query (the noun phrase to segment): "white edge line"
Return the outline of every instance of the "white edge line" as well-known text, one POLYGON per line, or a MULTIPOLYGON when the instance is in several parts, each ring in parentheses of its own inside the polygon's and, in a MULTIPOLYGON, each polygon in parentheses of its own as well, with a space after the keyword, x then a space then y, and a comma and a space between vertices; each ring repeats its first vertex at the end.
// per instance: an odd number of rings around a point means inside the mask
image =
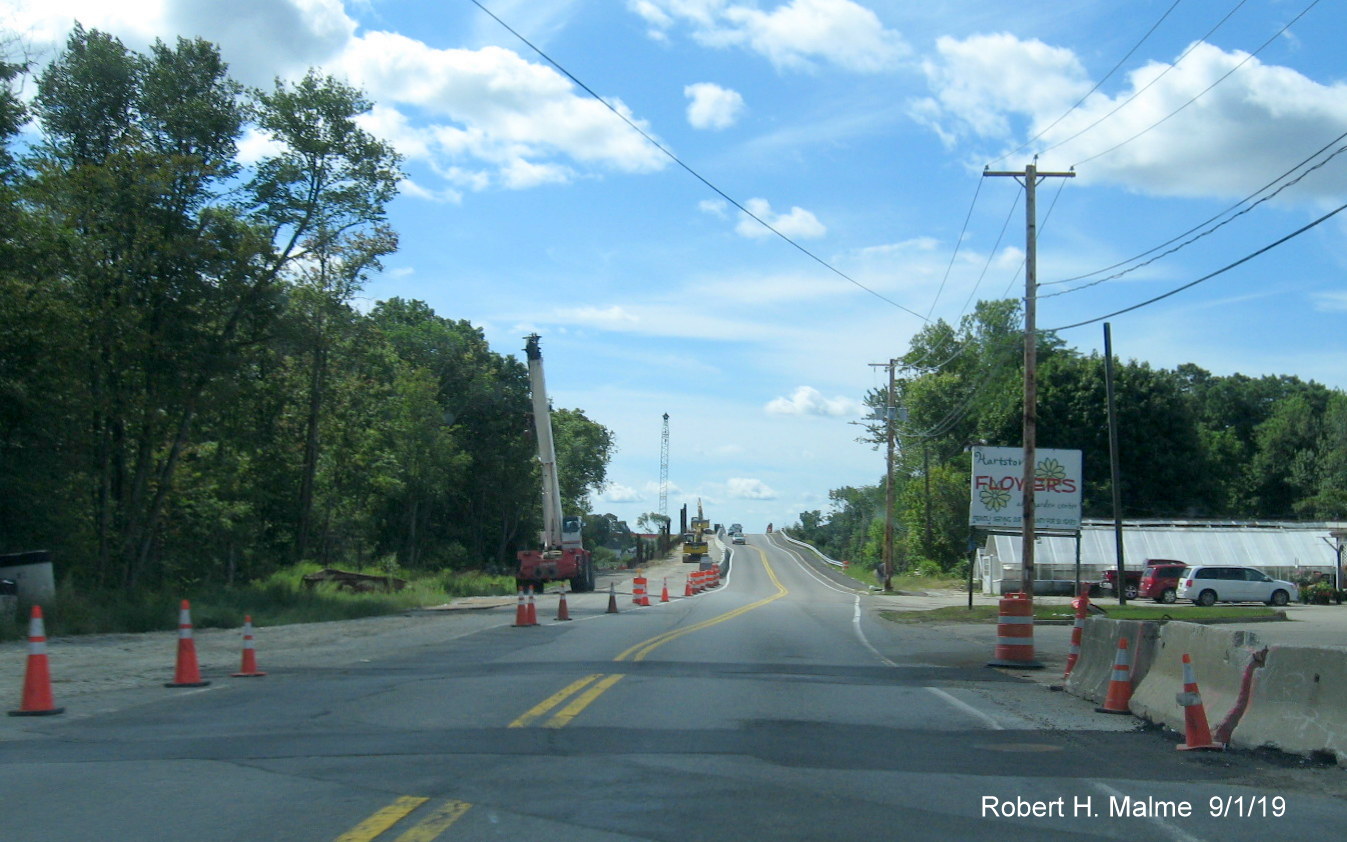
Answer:
POLYGON ((889 667, 897 667, 898 665, 878 651, 869 641, 863 631, 861 624, 862 613, 859 593, 855 597, 853 617, 852 623, 856 636, 863 645, 882 662, 889 667))
POLYGON ((1006 730, 1003 726, 986 713, 961 700, 940 688, 927 686, 925 689, 948 703, 954 707, 978 719, 993 730, 1006 730))

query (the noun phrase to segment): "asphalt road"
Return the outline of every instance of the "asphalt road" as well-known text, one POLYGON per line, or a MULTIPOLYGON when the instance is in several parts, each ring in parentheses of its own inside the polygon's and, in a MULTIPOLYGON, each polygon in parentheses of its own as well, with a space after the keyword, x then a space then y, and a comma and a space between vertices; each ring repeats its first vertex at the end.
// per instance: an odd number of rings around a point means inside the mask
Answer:
POLYGON ((572 622, 553 622, 549 602, 539 627, 514 628, 511 607, 465 616, 443 643, 345 665, 286 668, 261 679, 216 682, 204 689, 109 694, 79 715, 32 720, 0 737, 0 838, 10 842, 61 840, 445 840, 996 839, 1031 834, 1036 839, 1263 840, 1273 833, 1322 838, 1347 822, 1341 769, 1301 768, 1296 762, 1249 753, 1178 753, 1174 735, 1139 727, 1130 716, 1109 716, 1022 674, 987 668, 993 632, 989 626, 890 624, 871 615, 870 602, 758 535, 735 552, 727 583, 716 591, 663 604, 636 609, 623 594, 619 614, 606 614, 607 593, 572 597, 572 622))

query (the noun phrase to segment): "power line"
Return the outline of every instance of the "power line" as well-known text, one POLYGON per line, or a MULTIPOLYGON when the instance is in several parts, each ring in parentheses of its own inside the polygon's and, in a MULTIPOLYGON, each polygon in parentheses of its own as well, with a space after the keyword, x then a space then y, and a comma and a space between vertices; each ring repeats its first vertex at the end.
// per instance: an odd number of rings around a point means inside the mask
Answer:
POLYGON ((1052 328, 1050 332, 1058 332, 1092 324, 1139 309, 1167 298, 1227 272, 1257 257, 1314 228, 1341 212, 1347 209, 1346 203, 1291 233, 1209 274, 1167 292, 1126 308, 1095 318, 1056 328, 1052 328))
POLYGON ((567 78, 604 106, 677 165, 727 202, 806 256, 827 270, 880 300, 925 322, 927 318, 858 281, 826 261, 748 209, 695 170, 577 77, 482 4, 479 0, 468 0, 567 78))
POLYGON ((950 259, 941 282, 931 306, 928 310, 927 317, 928 322, 942 294, 953 268, 958 255, 979 195, 982 179, 978 179, 974 195, 967 213, 950 259))
MULTIPOLYGON (((1110 78, 1114 75, 1133 54, 1141 47, 1174 10, 1182 0, 1175 1, 1148 30, 1136 44, 1087 92, 1075 103, 1051 123, 1021 145, 991 162, 998 163, 1027 148, 1046 134, 1068 116, 1073 113, 1110 78)), ((1247 0, 1241 0, 1241 4, 1247 0)))
POLYGON ((1074 134, 1046 148, 1043 153, 1051 151, 1079 137, 1092 129, 1125 107, 1174 69, 1194 50, 1201 44, 1206 42, 1210 37, 1214 33, 1248 1, 1241 0, 1228 13, 1200 38, 1196 40, 1167 67, 1154 78, 1108 112, 1074 134))
POLYGON ((1214 88, 1250 61, 1313 8, 1321 0, 1314 0, 1310 4, 1266 41, 1213 83, 1173 111, 1142 131, 1111 147, 1082 160, 1077 165, 1084 164, 1111 153, 1156 128, 1178 114, 1214 88))
MULTIPOLYGON (((1283 184, 1274 191, 1225 219, 1174 247, 1148 260, 1136 264, 1114 274, 1079 286, 1042 296, 1048 298, 1067 294, 1085 289, 1120 278, 1173 254, 1199 240, 1210 235, 1300 182, 1309 175, 1322 167, 1347 150, 1347 146, 1343 146, 1295 178, 1283 184)), ((1266 190, 1321 154, 1331 145, 1347 137, 1347 133, 1343 133, 1300 163, 1240 202, 1203 223, 1138 256, 1142 257, 1168 245, 1231 212, 1266 190)), ((1108 268, 1124 265, 1138 258, 1133 258, 1108 268)), ((1068 281, 1056 281, 1051 284, 1060 284, 1068 281)), ((1078 280, 1088 276, 1068 280, 1078 280)))

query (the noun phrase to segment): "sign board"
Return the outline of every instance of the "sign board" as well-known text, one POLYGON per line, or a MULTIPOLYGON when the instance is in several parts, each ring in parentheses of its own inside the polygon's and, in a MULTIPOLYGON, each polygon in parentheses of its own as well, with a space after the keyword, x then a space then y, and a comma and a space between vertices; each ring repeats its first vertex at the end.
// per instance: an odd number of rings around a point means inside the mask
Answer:
MULTIPOLYGON (((1023 495, 1024 453, 1022 448, 992 447, 975 447, 972 451, 970 526, 1006 529, 1023 529, 1023 495)), ((1083 480, 1081 450, 1036 449, 1035 486, 1035 529, 1076 531, 1080 528, 1083 480)))

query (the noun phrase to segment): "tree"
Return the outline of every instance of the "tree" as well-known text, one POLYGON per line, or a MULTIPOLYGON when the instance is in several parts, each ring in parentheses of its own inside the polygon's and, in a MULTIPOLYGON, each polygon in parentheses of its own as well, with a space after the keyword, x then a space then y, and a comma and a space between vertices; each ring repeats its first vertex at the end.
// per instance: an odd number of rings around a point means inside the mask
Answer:
POLYGON ((589 493, 601 491, 606 481, 606 470, 615 449, 615 438, 606 427, 589 419, 581 409, 552 410, 551 416, 557 459, 558 482, 564 512, 585 512, 589 510, 589 493))

